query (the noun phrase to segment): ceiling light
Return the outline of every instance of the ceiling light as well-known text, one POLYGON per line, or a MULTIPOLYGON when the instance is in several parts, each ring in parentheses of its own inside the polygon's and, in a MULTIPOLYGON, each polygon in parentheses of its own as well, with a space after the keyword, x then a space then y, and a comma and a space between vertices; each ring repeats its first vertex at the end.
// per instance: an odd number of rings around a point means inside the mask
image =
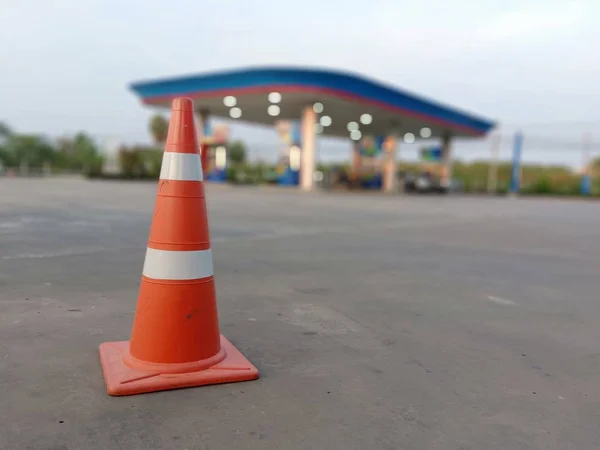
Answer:
POLYGON ((360 122, 364 125, 368 125, 372 123, 373 119, 371 115, 367 113, 360 115, 360 122))
POLYGON ((242 115, 242 110, 238 107, 234 107, 233 109, 232 107, 229 113, 231 118, 237 119, 241 117, 242 115))
POLYGON ((422 127, 420 131, 420 136, 423 138, 430 138, 432 134, 431 129, 426 127, 422 127))
POLYGON ((280 113, 280 107, 277 105, 270 105, 267 110, 268 114, 271 116, 278 116, 280 113))
POLYGON ((269 102, 274 103, 278 103, 281 101, 282 97, 280 93, 276 92, 271 92, 270 94, 269 92, 268 98, 269 102))
POLYGON ((322 113, 324 109, 324 105, 322 103, 318 102, 316 102, 315 104, 314 102, 313 108, 314 112, 318 114, 322 113))
POLYGON ((237 101, 235 97, 233 96, 225 96, 223 100, 224 105, 228 107, 234 107, 237 103, 237 101))
POLYGON ((330 116, 322 116, 320 119, 320 123, 323 127, 327 127, 331 125, 332 124, 332 120, 330 116))
POLYGON ((350 132, 354 131, 359 129, 359 126, 357 122, 352 121, 347 124, 347 130, 350 132))
POLYGON ((404 142, 410 144, 414 143, 415 141, 415 135, 412 133, 406 133, 404 136, 404 142))
POLYGON ((361 140, 362 134, 360 131, 361 130, 352 130, 350 134, 350 138, 355 141, 361 140))

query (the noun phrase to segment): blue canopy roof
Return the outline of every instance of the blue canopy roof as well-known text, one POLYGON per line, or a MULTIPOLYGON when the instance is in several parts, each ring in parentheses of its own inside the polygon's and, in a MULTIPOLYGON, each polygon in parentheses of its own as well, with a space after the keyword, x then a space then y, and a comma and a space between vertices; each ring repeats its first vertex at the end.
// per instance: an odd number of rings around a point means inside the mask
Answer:
MULTIPOLYGON (((397 117, 400 122, 405 118, 418 121, 422 124, 431 125, 454 135, 471 136, 483 135, 495 126, 494 122, 424 98, 385 84, 346 72, 316 69, 281 67, 266 67, 231 70, 146 81, 133 82, 130 87, 142 100, 145 104, 166 105, 175 97, 186 96, 198 99, 197 103, 212 102, 216 107, 215 99, 228 95, 240 97, 260 94, 264 99, 264 93, 274 91, 290 94, 290 98, 297 99, 304 96, 307 101, 325 97, 349 102, 361 108, 366 106, 384 111, 397 117)), ((254 121, 252 115, 245 115, 244 120, 254 121)), ((282 104, 287 100, 285 94, 282 104)))

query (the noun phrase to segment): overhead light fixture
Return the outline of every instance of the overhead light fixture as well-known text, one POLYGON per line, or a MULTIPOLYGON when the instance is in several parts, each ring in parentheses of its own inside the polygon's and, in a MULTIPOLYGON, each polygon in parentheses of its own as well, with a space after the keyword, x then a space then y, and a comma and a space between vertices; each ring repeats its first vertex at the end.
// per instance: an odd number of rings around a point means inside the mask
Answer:
POLYGON ((430 138, 432 134, 431 129, 427 127, 423 127, 420 131, 420 136, 423 138, 430 138))
POLYGON ((357 122, 352 121, 347 124, 347 130, 350 132, 354 131, 359 129, 359 126, 357 122))
POLYGON ((278 116, 280 113, 280 107, 277 105, 270 105, 267 109, 268 114, 271 116, 278 116))
POLYGON ((361 140, 362 134, 360 131, 361 130, 352 130, 350 134, 350 138, 355 141, 361 140))
POLYGON ((331 125, 332 124, 332 120, 330 116, 322 116, 320 119, 320 123, 323 127, 327 127, 331 125))
POLYGON ((232 107, 229 113, 231 118, 236 119, 240 118, 242 115, 242 110, 238 107, 234 107, 233 109, 232 107))
POLYGON ((404 136, 404 142, 410 144, 414 143, 415 141, 415 135, 412 133, 406 133, 404 136))
POLYGON ((320 123, 316 123, 314 127, 315 133, 320 134, 322 133, 324 129, 322 125, 320 123))
POLYGON ((314 112, 318 114, 322 113, 324 109, 324 105, 320 102, 316 102, 315 104, 314 102, 313 108, 314 112))
POLYGON ((269 92, 268 98, 269 102, 274 103, 278 103, 281 101, 282 97, 280 93, 276 92, 271 92, 270 94, 269 92))
POLYGON ((364 125, 368 125, 372 123, 373 119, 371 115, 367 113, 360 115, 360 122, 364 125))
POLYGON ((228 107, 233 107, 237 104, 237 100, 236 97, 232 96, 225 96, 223 100, 224 105, 228 107))

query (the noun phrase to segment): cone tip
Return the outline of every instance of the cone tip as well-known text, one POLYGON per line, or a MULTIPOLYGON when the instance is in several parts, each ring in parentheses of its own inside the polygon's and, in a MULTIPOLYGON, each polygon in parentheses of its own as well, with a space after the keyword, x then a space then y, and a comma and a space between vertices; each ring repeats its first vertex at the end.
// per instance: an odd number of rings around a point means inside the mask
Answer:
POLYGON ((193 102, 191 98, 185 97, 178 97, 180 98, 175 98, 172 103, 172 111, 186 111, 193 112, 193 102))

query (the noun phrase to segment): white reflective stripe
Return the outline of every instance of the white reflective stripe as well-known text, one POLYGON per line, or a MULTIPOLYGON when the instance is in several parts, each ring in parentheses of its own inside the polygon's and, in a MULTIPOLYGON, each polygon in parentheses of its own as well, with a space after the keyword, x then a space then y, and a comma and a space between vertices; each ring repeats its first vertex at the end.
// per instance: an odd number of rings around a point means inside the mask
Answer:
POLYGON ((186 280, 204 278, 214 275, 213 266, 212 253, 211 249, 196 251, 179 251, 159 250, 148 247, 143 268, 143 275, 149 278, 168 280, 186 280))
POLYGON ((200 157, 199 153, 188 153, 164 152, 161 168, 160 179, 165 180, 194 181, 203 181, 203 175, 200 157))

